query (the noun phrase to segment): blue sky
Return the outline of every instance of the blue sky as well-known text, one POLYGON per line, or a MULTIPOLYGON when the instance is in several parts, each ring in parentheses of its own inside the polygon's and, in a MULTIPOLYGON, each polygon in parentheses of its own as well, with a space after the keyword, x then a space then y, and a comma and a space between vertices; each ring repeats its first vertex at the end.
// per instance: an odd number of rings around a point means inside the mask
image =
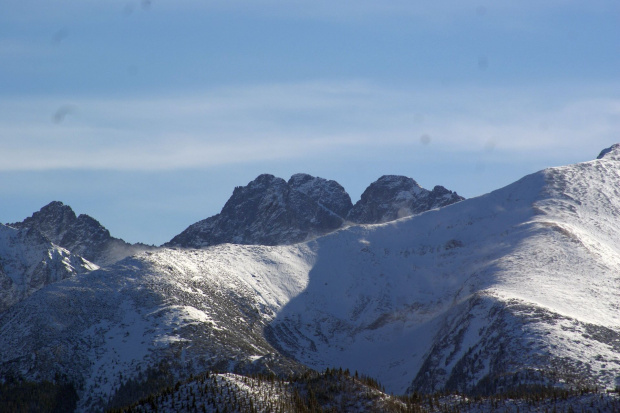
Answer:
POLYGON ((0 223, 22 220, 52 200, 59 200, 99 220, 113 235, 132 242, 163 243, 196 221, 218 213, 236 186, 246 184, 262 172, 287 178, 302 171, 341 182, 356 202, 366 186, 383 174, 404 174, 430 189, 438 183, 467 197, 483 194, 542 168, 594 159, 600 150, 620 140, 620 2, 614 1, 495 1, 443 0, 430 2, 357 0, 353 1, 228 0, 224 1, 0 1, 0 223))

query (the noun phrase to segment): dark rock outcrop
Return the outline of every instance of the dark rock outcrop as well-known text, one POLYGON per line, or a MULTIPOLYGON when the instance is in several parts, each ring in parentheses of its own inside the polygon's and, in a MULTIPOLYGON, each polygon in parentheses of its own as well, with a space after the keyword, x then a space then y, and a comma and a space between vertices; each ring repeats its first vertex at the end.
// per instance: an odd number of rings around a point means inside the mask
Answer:
POLYGON ((312 175, 299 173, 294 175, 289 179, 288 184, 291 188, 305 194, 317 203, 340 217, 345 218, 353 206, 350 196, 340 184, 333 180, 327 180, 323 178, 310 176, 312 175))
POLYGON ((597 159, 610 158, 616 159, 620 159, 620 143, 616 143, 616 144, 602 150, 599 154, 597 158, 597 159))
POLYGON ((448 205, 465 199, 454 192, 437 185, 431 192, 419 186, 415 180, 404 176, 390 175, 384 175, 372 184, 365 190, 360 199, 353 207, 347 216, 348 220, 355 223, 368 224, 381 223, 416 214, 432 209, 448 205))
POLYGON ((344 219, 329 208, 342 209, 335 197, 328 196, 333 189, 341 198, 349 198, 338 191, 342 188, 335 182, 309 176, 294 175, 291 179, 292 185, 282 179, 264 173, 244 187, 236 187, 232 195, 219 214, 193 224, 165 245, 172 246, 197 248, 224 243, 274 245, 297 243, 312 237, 330 232, 342 226, 344 219))
POLYGON ((100 266, 108 265, 126 257, 145 250, 154 248, 140 244, 130 244, 120 239, 112 237, 107 229, 100 224, 96 219, 84 214, 77 216, 70 206, 58 201, 54 201, 37 211, 30 217, 21 222, 9 224, 11 227, 23 229, 28 228, 36 229, 53 243, 87 259, 100 266))
POLYGON ((431 191, 421 188, 413 179, 402 176, 384 176, 367 188, 361 199, 353 206, 349 195, 341 185, 335 181, 300 173, 292 176, 288 182, 268 174, 261 175, 244 187, 237 187, 219 214, 195 223, 163 246, 197 248, 226 243, 244 244, 279 245, 301 242, 333 231, 341 227, 347 221, 366 224, 381 223, 453 203, 465 199, 439 185, 431 191))

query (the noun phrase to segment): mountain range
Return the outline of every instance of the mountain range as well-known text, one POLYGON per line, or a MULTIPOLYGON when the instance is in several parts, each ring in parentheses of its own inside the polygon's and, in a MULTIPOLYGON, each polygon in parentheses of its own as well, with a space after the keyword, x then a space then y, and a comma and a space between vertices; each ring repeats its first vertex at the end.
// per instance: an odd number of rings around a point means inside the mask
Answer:
POLYGON ((12 267, 13 280, 21 281, 17 255, 4 245, 19 245, 23 251, 33 251, 33 264, 52 249, 74 268, 14 300, 0 314, 0 376, 5 380, 70 383, 76 389, 78 411, 94 411, 110 407, 137 382, 146 390, 157 386, 154 377, 169 377, 173 381, 212 371, 242 374, 272 374, 281 377, 338 367, 377 379, 391 394, 413 394, 451 391, 484 396, 525 388, 613 388, 620 385, 620 226, 620 144, 602 151, 597 160, 543 170, 488 194, 466 200, 440 186, 426 191, 409 178, 387 175, 370 185, 355 206, 338 183, 300 173, 286 180, 263 174, 246 186, 236 188, 220 214, 194 224, 163 246, 134 253, 128 246, 120 260, 99 261, 101 269, 80 256, 99 238, 68 236, 67 227, 82 235, 102 232, 84 230, 61 203, 47 206, 61 226, 39 216, 0 228, 8 234, 0 252, 3 275, 12 267), (38 245, 24 236, 28 231, 37 235, 38 245))
POLYGON ((127 257, 152 248, 143 244, 130 244, 120 239, 112 237, 107 229, 100 224, 97 220, 85 214, 76 215, 70 206, 55 200, 21 222, 12 223, 6 225, 19 229, 32 229, 38 231, 51 242, 68 250, 100 266, 108 265, 127 257))
POLYGON ((198 248, 225 243, 245 244, 278 245, 298 243, 332 232, 346 224, 367 224, 382 223, 461 201, 463 197, 438 185, 431 191, 421 188, 412 178, 390 175, 381 177, 366 189, 357 203, 353 205, 349 195, 341 185, 334 181, 303 174, 295 174, 287 181, 264 173, 244 187, 237 187, 219 214, 193 224, 164 245, 170 247, 198 248))

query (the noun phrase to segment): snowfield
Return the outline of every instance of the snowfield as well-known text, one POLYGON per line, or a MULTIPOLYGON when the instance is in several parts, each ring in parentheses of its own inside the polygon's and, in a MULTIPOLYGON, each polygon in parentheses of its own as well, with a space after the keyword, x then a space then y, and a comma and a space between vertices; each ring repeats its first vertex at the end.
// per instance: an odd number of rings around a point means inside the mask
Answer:
POLYGON ((596 384, 612 388, 620 383, 620 232, 617 224, 620 211, 620 161, 617 148, 602 159, 536 173, 492 193, 388 224, 350 228, 318 239, 313 245, 317 255, 306 290, 283 308, 268 330, 277 348, 316 369, 339 365, 378 378, 387 390, 398 394, 416 390, 496 391, 513 383, 528 382, 574 385, 596 384), (488 381, 502 377, 512 383, 499 382, 494 389, 488 381))
POLYGON ((552 385, 562 387, 597 386, 610 389, 620 384, 620 147, 616 146, 598 160, 537 172, 492 193, 385 224, 351 226, 305 243, 286 246, 221 245, 202 249, 161 249, 127 258, 114 265, 51 284, 0 314, 0 373, 34 380, 53 379, 57 373, 77 384, 80 411, 101 410, 124 382, 159 369, 180 378, 210 370, 239 373, 268 372, 285 375, 309 368, 343 367, 377 379, 390 393, 449 391, 489 394, 527 384, 552 385))

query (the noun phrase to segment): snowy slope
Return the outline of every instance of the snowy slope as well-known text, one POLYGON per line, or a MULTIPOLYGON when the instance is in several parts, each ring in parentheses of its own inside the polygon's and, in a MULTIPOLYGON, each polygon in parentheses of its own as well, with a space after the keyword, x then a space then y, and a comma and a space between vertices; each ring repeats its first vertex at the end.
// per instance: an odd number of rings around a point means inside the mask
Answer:
POLYGON ((300 365, 279 355, 265 340, 262 333, 266 324, 272 320, 279 308, 304 288, 312 259, 307 247, 302 245, 282 248, 223 245, 205 250, 182 250, 165 249, 128 258, 113 266, 49 285, 0 316, 0 377, 10 375, 30 380, 53 379, 57 373, 64 375, 79 389, 81 411, 90 411, 100 408, 122 383, 152 369, 164 368, 179 378, 211 369, 242 372, 267 371, 285 374, 303 370, 300 365))
POLYGON ((537 172, 490 194, 385 224, 349 227, 306 243, 275 247, 226 244, 199 250, 164 249, 125 259, 116 265, 50 285, 0 315, 0 376, 11 374, 31 379, 51 378, 59 371, 77 383, 83 412, 102 405, 123 382, 163 363, 178 377, 210 369, 239 372, 270 371, 282 373, 303 369, 297 361, 317 370, 340 366, 378 379, 389 392, 455 390, 485 393, 505 389, 522 383, 564 385, 596 384, 608 387, 620 384, 620 320, 619 315, 620 275, 620 147, 615 147, 599 160, 537 172))
POLYGON ((0 224, 0 313, 46 285, 75 275, 96 269, 97 266, 70 252, 53 244, 39 232, 35 230, 20 230, 0 224))
POLYGON ((268 329, 273 345, 313 368, 341 365, 377 378, 392 392, 429 391, 444 389, 490 392, 521 382, 616 385, 620 382, 620 275, 620 229, 617 224, 620 213, 620 165, 617 148, 602 159, 566 167, 546 169, 490 194, 389 224, 355 227, 321 238, 312 245, 317 255, 306 290, 287 305, 268 329))

